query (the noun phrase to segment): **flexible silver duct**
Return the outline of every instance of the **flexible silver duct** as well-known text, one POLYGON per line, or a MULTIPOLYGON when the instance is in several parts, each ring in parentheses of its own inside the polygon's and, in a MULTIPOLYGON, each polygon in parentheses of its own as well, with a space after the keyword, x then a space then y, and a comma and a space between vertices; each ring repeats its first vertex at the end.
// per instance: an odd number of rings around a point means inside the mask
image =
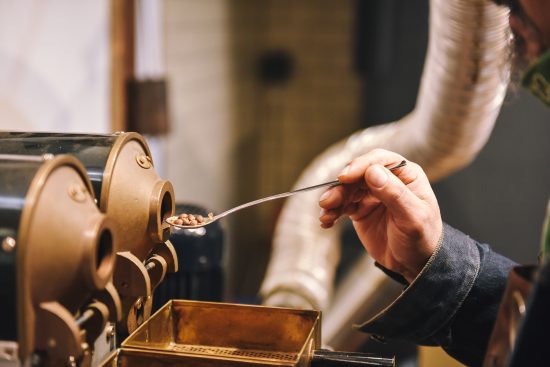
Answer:
MULTIPOLYGON (((489 0, 432 0, 430 4, 429 45, 415 109, 401 120, 365 129, 334 145, 316 158, 303 173, 295 186, 302 187, 330 180, 353 158, 379 147, 395 151, 422 165, 432 181, 442 178, 463 167, 473 160, 490 135, 505 95, 509 78, 508 51, 510 36, 506 10, 495 5, 489 0)), ((286 203, 275 231, 272 254, 267 273, 260 292, 266 304, 299 307, 311 307, 326 310, 331 298, 335 269, 339 260, 339 232, 337 228, 322 230, 318 223, 319 209, 318 205, 319 191, 292 197, 286 203)), ((358 283, 357 287, 368 287, 373 278, 358 283)))

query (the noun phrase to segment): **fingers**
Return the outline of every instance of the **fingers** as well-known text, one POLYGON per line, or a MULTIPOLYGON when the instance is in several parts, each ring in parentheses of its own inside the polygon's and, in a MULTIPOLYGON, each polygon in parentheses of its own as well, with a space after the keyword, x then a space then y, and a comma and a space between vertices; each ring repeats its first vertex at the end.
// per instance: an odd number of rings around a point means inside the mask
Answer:
POLYGON ((320 197, 319 206, 325 210, 321 212, 320 219, 323 226, 330 226, 342 215, 348 215, 354 221, 368 217, 382 202, 395 217, 405 221, 413 220, 416 212, 421 211, 424 206, 423 200, 433 204, 435 199, 427 178, 420 166, 409 161, 406 166, 391 171, 386 168, 396 165, 405 159, 399 154, 381 149, 376 149, 351 161, 338 177, 344 184, 328 190, 320 197))
POLYGON ((321 223, 321 227, 325 228, 329 228, 333 226, 334 224, 342 214, 340 209, 336 209, 322 209, 320 213, 320 215, 319 219, 321 223))
POLYGON ((327 209, 333 209, 341 206, 345 201, 347 196, 345 187, 342 185, 340 186, 332 187, 326 190, 321 196, 319 200, 319 204, 322 208, 327 209))
POLYGON ((352 221, 359 238, 371 256, 389 269, 400 272, 410 281, 416 276, 436 247, 442 232, 442 223, 438 205, 428 179, 421 167, 410 161, 404 166, 394 170, 387 169, 405 160, 400 154, 378 149, 352 160, 337 178, 343 184, 328 190, 321 196, 319 204, 323 210, 320 215, 321 227, 330 228, 340 216, 348 215, 352 221))
POLYGON ((328 189, 322 194, 319 200, 319 205, 323 208, 327 209, 331 209, 339 207, 351 202, 357 202, 361 200, 366 193, 366 185, 364 182, 352 184, 336 186, 328 189))
MULTIPOLYGON (((364 174, 370 166, 377 164, 386 167, 395 166, 405 159, 404 157, 396 153, 382 149, 375 149, 366 154, 359 157, 351 161, 342 171, 338 176, 339 181, 346 184, 359 182, 363 180, 364 174)), ((417 176, 417 171, 409 164, 408 164, 392 172, 398 176, 401 180, 407 184, 415 180, 417 176)))
POLYGON ((359 221, 365 219, 371 215, 373 211, 375 211, 381 204, 380 200, 375 197, 371 195, 367 195, 360 202, 355 204, 356 206, 354 211, 348 214, 352 221, 359 221))
POLYGON ((331 227, 337 221, 340 216, 349 216, 353 221, 368 216, 375 207, 380 204, 380 200, 368 194, 367 190, 359 185, 343 185, 343 186, 332 188, 322 195, 319 204, 322 209, 319 218, 324 228, 331 227))
POLYGON ((354 184, 336 186, 329 189, 322 194, 319 200, 319 206, 323 209, 320 214, 320 219, 323 228, 330 228, 341 215, 351 215, 356 211, 357 207, 356 203, 360 202, 366 194, 366 184, 363 182, 354 184))
POLYGON ((403 220, 414 220, 416 213, 424 208, 423 201, 410 191, 406 184, 385 167, 377 164, 373 164, 368 168, 364 174, 364 178, 368 185, 371 195, 380 200, 389 210, 395 218, 399 218, 403 220))
MULTIPOLYGON (((319 199, 319 205, 323 209, 320 214, 320 219, 322 227, 329 228, 341 215, 348 215, 353 218, 361 218, 367 216, 374 208, 374 206, 379 204, 378 198, 368 203, 364 201, 368 194, 367 182, 364 179, 364 172, 373 164, 379 164, 393 166, 405 160, 399 154, 380 149, 375 149, 367 154, 357 158, 348 164, 342 173, 338 176, 339 180, 345 184, 328 189, 319 199), (352 205, 360 203, 362 205, 352 205)), ((404 167, 397 170, 396 173, 403 170, 404 167)))

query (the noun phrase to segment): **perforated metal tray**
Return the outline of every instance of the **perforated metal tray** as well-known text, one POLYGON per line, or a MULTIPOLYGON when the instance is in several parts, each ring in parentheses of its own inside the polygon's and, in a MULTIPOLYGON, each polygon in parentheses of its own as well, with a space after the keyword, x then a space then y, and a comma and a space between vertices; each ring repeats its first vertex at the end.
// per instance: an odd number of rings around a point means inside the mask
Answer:
POLYGON ((112 363, 104 366, 138 367, 143 366, 204 366, 308 366, 313 350, 320 348, 320 312, 314 311, 231 304, 173 300, 164 306, 123 342, 117 356, 113 357, 112 363))

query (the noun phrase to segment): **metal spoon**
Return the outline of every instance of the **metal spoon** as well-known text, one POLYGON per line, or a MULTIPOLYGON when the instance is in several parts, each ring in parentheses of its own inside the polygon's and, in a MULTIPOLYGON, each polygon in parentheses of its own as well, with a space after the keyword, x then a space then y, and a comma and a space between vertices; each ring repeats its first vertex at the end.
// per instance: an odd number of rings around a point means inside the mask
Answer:
MULTIPOLYGON (((179 216, 173 216, 166 219, 165 222, 174 227, 185 229, 194 229, 206 226, 230 214, 248 207, 260 204, 264 202, 291 196, 295 194, 309 191, 328 186, 338 186, 342 184, 339 180, 336 180, 327 182, 299 189, 262 198, 249 202, 237 206, 211 217, 206 217, 204 221, 195 225, 174 224, 174 220, 178 220, 179 216)), ((390 171, 400 168, 406 165, 408 161, 404 160, 398 164, 389 168, 390 171)))

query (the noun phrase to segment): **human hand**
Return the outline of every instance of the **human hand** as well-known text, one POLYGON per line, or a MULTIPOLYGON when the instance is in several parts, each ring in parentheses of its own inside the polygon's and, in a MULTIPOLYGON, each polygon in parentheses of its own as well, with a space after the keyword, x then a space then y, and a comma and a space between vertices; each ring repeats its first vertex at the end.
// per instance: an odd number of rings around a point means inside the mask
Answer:
POLYGON ((321 197, 319 204, 322 208, 320 219, 322 228, 330 228, 341 215, 348 215, 352 221, 359 238, 371 257, 388 269, 401 274, 410 282, 416 277, 435 250, 442 234, 442 221, 437 201, 426 175, 420 166, 415 163, 408 161, 406 165, 391 172, 385 167, 393 166, 405 159, 396 153, 380 149, 376 149, 351 161, 338 176, 339 181, 345 184, 328 189, 321 197))

